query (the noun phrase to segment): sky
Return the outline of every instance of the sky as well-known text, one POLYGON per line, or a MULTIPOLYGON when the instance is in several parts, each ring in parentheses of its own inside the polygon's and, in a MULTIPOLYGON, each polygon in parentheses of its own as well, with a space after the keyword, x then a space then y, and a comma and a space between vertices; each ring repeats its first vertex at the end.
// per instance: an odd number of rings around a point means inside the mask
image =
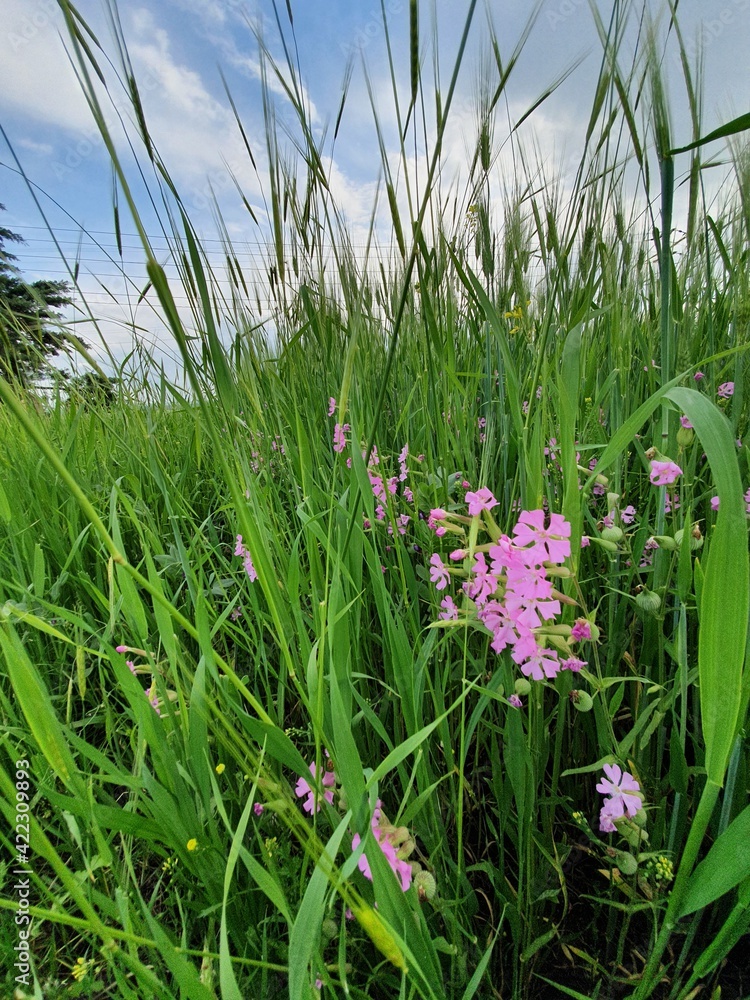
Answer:
MULTIPOLYGON (((248 276, 263 280, 266 264, 268 183, 264 163, 264 126, 258 36, 281 66, 284 62, 283 40, 298 59, 308 113, 316 140, 322 142, 331 193, 343 215, 355 253, 363 253, 377 200, 376 229, 387 240, 387 206, 380 183, 380 162, 367 83, 369 79, 389 158, 396 164, 397 137, 382 11, 386 18, 401 99, 406 105, 409 91, 409 0, 379 0, 278 0, 278 19, 271 0, 118 0, 119 25, 142 97, 150 132, 212 260, 219 263, 221 245, 212 205, 214 197, 248 276), (253 170, 222 82, 230 90, 259 169, 253 170), (352 75, 335 145, 333 131, 349 65, 352 75), (235 180, 256 217, 255 223, 236 189, 235 180)), ((23 235, 27 244, 14 248, 26 278, 68 278, 67 268, 78 260, 78 282, 112 352, 120 358, 132 347, 134 323, 141 338, 167 360, 173 352, 147 297, 138 302, 146 281, 143 254, 121 193, 117 197, 122 237, 122 257, 115 241, 112 167, 75 73, 64 20, 55 0, 0 0, 0 175, 0 224, 23 235)), ((473 145, 477 83, 488 57, 489 22, 507 61, 536 6, 536 17, 498 113, 494 135, 501 149, 499 168, 512 173, 512 145, 503 141, 508 129, 557 79, 574 69, 524 125, 524 136, 551 177, 570 178, 578 162, 602 52, 588 0, 479 0, 445 138, 442 181, 448 189, 454 177, 464 176, 473 145)), ((750 0, 681 0, 678 10, 687 49, 692 59, 703 53, 703 134, 750 108, 750 0)), ((149 200, 156 186, 141 181, 116 116, 133 117, 106 61, 118 64, 118 49, 107 2, 80 0, 76 6, 94 35, 89 38, 109 76, 112 101, 106 111, 157 258, 168 264, 167 246, 149 200)), ((467 0, 420 0, 420 58, 428 82, 437 63, 445 95, 468 5, 467 0)), ((671 47, 664 58, 673 109, 674 140, 679 146, 691 138, 676 49, 671 47)), ((269 75, 277 119, 295 137, 293 114, 280 81, 269 75)), ((424 177, 425 157, 417 151, 407 164, 413 180, 424 177)), ((634 4, 622 58, 637 26, 640 0, 634 4)), ((91 324, 76 310, 84 338, 97 340, 91 324)), ((667 0, 646 0, 655 16, 666 14, 667 0)), ((603 17, 611 10, 611 0, 596 0, 603 17)), ((401 177, 398 198, 405 210, 405 188, 401 177)), ((150 166, 140 147, 139 163, 150 166)), ((179 307, 187 305, 175 287, 179 307)))

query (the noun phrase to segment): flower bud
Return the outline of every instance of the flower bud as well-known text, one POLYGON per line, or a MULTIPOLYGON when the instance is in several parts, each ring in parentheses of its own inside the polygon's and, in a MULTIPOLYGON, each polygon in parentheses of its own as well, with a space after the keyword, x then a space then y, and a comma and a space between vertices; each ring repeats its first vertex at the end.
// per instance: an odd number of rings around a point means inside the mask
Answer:
POLYGON ((621 528, 617 526, 610 527, 604 527, 601 531, 601 538, 607 541, 616 543, 622 540, 624 534, 621 528))
POLYGON ((607 492, 607 510, 611 513, 616 506, 620 498, 620 495, 613 492, 607 492))
POLYGON ((522 677, 515 680, 514 689, 516 694, 522 696, 527 696, 531 691, 532 685, 526 678, 522 677))
POLYGON ((589 536, 590 542, 597 545, 608 552, 615 553, 618 551, 618 546, 615 542, 602 537, 598 538, 594 536, 589 536))
POLYGON ((678 544, 673 536, 653 536, 649 541, 654 541, 660 548, 672 551, 677 550, 678 544))

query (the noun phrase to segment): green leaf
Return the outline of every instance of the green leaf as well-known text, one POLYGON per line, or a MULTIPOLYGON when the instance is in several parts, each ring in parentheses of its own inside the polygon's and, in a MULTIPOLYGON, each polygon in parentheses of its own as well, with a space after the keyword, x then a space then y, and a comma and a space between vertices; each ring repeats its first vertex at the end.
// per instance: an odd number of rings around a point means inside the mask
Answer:
POLYGON ((667 394, 689 418, 707 456, 720 500, 716 525, 708 543, 708 554, 703 569, 698 646, 698 663, 702 730, 706 749, 706 771, 709 780, 722 785, 738 723, 750 603, 750 579, 747 544, 747 519, 732 427, 724 414, 702 394, 692 389, 673 388, 667 394))
POLYGON ((750 113, 746 113, 721 126, 705 136, 685 146, 669 150, 666 156, 671 156, 697 148, 715 140, 729 137, 745 130, 750 129, 750 113))
POLYGON ((714 843, 708 854, 692 873, 677 916, 682 917, 703 908, 722 896, 750 876, 750 852, 747 847, 750 842, 750 806, 748 806, 735 819, 721 836, 714 843))

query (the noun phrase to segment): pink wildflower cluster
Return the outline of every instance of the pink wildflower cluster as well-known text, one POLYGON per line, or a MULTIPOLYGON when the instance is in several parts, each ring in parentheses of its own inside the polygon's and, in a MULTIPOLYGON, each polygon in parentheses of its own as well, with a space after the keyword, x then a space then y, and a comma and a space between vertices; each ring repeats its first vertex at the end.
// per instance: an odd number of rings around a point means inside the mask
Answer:
POLYGON ((236 537, 236 544, 234 552, 235 556, 242 558, 243 562, 243 566, 251 582, 254 582, 257 578, 257 573, 254 567, 250 554, 244 545, 242 535, 238 534, 236 537))
POLYGON ((624 817, 632 818, 642 806, 642 800, 639 794, 640 786, 636 779, 628 772, 623 772, 619 765, 604 765, 603 769, 606 777, 596 785, 596 790, 606 797, 600 811, 600 831, 608 833, 616 832, 615 821, 624 817))
MULTIPOLYGON (((368 476, 374 496, 378 503, 375 509, 375 517, 377 521, 386 522, 389 498, 393 498, 390 503, 394 504, 399 492, 399 484, 402 484, 402 497, 406 503, 413 504, 414 498, 412 490, 408 484, 409 469, 407 464, 409 450, 407 442, 403 447, 398 457, 399 473, 388 478, 379 471, 380 459, 377 449, 373 448, 368 467, 368 476)), ((405 535, 407 527, 413 518, 411 514, 403 512, 395 515, 395 530, 401 535, 405 535)), ((389 523, 387 530, 391 536, 394 532, 394 523, 389 523)), ((372 526, 366 518, 364 527, 368 528, 372 526)), ((421 462, 425 456, 419 455, 415 460, 421 462)), ((361 456, 366 459, 366 451, 361 456)))
MULTIPOLYGON (((156 680, 153 675, 150 687, 143 691, 153 709, 160 718, 162 715, 161 704, 158 693, 156 684, 156 680)), ((123 645, 118 645, 115 652, 122 653, 132 653, 141 656, 148 656, 149 654, 144 650, 123 645)), ((133 676, 137 677, 139 673, 149 672, 149 668, 138 668, 133 660, 127 659, 126 665, 133 676)))
MULTIPOLYGON (((371 829, 374 837, 400 884, 403 891, 407 891, 411 884, 413 873, 412 866, 406 859, 414 848, 414 843, 405 827, 397 828, 389 824, 382 810, 381 800, 377 800, 371 823, 371 829)), ((367 879, 372 881, 372 874, 370 864, 364 852, 358 860, 358 868, 367 879)), ((360 834, 355 834, 352 840, 352 850, 356 850, 361 842, 360 834)))
MULTIPOLYGON (((561 662, 557 648, 546 647, 544 635, 545 625, 561 613, 562 594, 555 590, 549 578, 548 570, 560 565, 570 556, 570 525, 560 514, 550 513, 548 521, 543 510, 522 511, 510 537, 492 530, 493 541, 474 549, 472 569, 449 569, 437 553, 430 558, 430 575, 438 590, 447 589, 451 574, 468 577, 462 585, 463 591, 475 607, 478 620, 492 633, 492 649, 499 654, 510 646, 512 658, 526 676, 536 680, 555 677, 561 668, 579 669, 583 662, 572 658, 561 662)), ((487 488, 466 495, 470 514, 476 516, 498 503, 487 488)), ((573 629, 570 638, 574 642, 591 636, 590 626, 582 620, 573 629)), ((458 618, 458 610, 451 598, 445 597, 441 619, 448 620, 458 618)), ((457 521, 461 517, 437 510, 430 515, 436 523, 450 516, 457 521)), ((471 557, 462 548, 451 554, 451 560, 458 561, 471 557)), ((564 642, 558 642, 565 650, 569 652, 564 642)))

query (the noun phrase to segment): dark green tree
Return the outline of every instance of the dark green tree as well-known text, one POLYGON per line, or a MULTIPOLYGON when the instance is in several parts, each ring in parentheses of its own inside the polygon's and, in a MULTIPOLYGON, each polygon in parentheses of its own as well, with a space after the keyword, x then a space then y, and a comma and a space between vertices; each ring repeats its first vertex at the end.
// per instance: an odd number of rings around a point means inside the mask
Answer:
POLYGON ((49 357, 58 354, 65 344, 74 341, 83 344, 80 339, 66 332, 60 327, 58 310, 71 303, 69 285, 63 281, 42 279, 29 284, 24 281, 15 265, 16 256, 5 248, 7 243, 19 244, 24 242, 21 236, 6 228, 0 226, 0 377, 13 378, 27 385, 44 370, 49 357))

